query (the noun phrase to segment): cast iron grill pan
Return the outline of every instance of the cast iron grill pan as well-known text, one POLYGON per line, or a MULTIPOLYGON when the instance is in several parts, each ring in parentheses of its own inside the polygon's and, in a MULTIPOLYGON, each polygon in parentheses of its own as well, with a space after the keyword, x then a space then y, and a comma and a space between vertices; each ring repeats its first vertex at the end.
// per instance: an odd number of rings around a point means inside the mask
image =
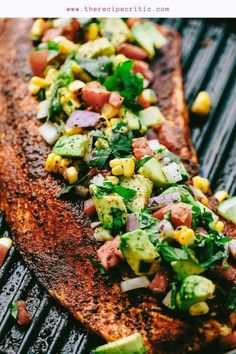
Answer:
MULTIPOLYGON (((182 38, 182 62, 184 73, 187 104, 190 106, 198 92, 203 89, 208 91, 214 102, 209 117, 201 122, 192 120, 192 138, 200 160, 201 173, 212 181, 213 190, 220 189, 225 189, 232 195, 236 194, 236 73, 236 35, 230 21, 211 21, 196 19, 166 19, 157 21, 164 25, 176 28, 180 33, 182 38)), ((0 353, 9 354, 73 354, 77 353, 86 354, 103 341, 86 330, 64 309, 51 298, 30 273, 16 249, 13 247, 4 265, 0 270, 0 353), (32 316, 32 321, 28 326, 20 328, 10 314, 8 304, 19 299, 27 300, 27 306, 32 316)), ((7 226, 2 222, 0 216, 0 234, 8 233, 7 226)), ((215 348, 213 354, 218 354, 215 348)), ((208 349, 207 354, 211 354, 208 349)))

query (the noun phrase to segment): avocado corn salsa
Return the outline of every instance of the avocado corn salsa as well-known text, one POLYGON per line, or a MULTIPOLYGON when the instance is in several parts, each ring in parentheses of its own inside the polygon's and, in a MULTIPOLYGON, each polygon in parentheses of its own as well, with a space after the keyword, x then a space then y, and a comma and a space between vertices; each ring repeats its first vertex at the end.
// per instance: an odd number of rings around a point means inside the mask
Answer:
MULTIPOLYGON (((68 185, 59 195, 71 194, 84 198, 84 211, 92 220, 91 225, 99 247, 97 253, 99 261, 92 260, 104 277, 125 262, 128 264, 130 277, 123 280, 120 285, 123 292, 144 288, 159 297, 165 307, 193 316, 202 316, 209 312, 217 284, 210 278, 216 267, 227 269, 231 238, 224 234, 224 224, 214 212, 209 209, 206 194, 209 188, 209 181, 197 175, 190 182, 188 173, 179 158, 158 142, 154 130, 161 125, 165 118, 159 109, 155 93, 149 86, 153 79, 148 62, 162 46, 166 46, 167 40, 154 23, 137 19, 36 19, 31 32, 35 47, 29 58, 33 74, 29 86, 30 93, 39 99, 37 117, 43 122, 39 129, 41 137, 53 147, 45 162, 45 170, 50 173, 60 174, 68 185)), ((137 353, 145 353, 145 347, 138 333, 126 341, 111 347, 98 347, 97 353, 119 353, 125 350, 131 354, 134 347, 137 353)), ((221 213, 227 211, 227 204, 221 213)))

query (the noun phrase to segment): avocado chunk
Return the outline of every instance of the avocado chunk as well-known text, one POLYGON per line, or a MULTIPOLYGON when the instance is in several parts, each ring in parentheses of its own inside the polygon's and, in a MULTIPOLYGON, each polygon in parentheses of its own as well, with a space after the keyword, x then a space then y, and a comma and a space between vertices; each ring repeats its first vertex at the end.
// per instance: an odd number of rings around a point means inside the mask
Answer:
POLYGON ((84 157, 85 154, 87 149, 88 143, 88 137, 85 135, 75 134, 77 135, 67 136, 63 136, 59 138, 54 146, 53 151, 54 153, 62 156, 71 157, 84 157))
POLYGON ((146 31, 148 35, 152 40, 153 44, 156 49, 160 49, 162 47, 167 44, 167 40, 163 34, 162 34, 158 28, 153 22, 147 21, 144 24, 145 31, 146 31))
POLYGON ((153 187, 153 182, 141 175, 134 175, 130 178, 121 177, 120 180, 120 185, 129 188, 133 189, 136 191, 136 195, 133 199, 129 200, 128 200, 126 204, 128 209, 133 212, 139 212, 146 206, 147 202, 147 200, 151 195, 153 187))
POLYGON ((107 38, 99 38, 97 39, 92 41, 88 41, 87 43, 81 45, 78 50, 78 55, 82 57, 89 58, 95 58, 99 56, 109 56, 113 55, 115 51, 113 45, 109 42, 107 38))
POLYGON ((196 275, 190 275, 184 279, 181 287, 178 293, 176 298, 177 304, 180 310, 187 310, 194 304, 198 302, 207 300, 208 298, 212 296, 215 290, 215 286, 212 281, 202 276, 196 275))
POLYGON ((138 173, 149 179, 154 182, 155 185, 158 186, 162 186, 168 183, 165 176, 161 168, 161 163, 154 157, 152 158, 143 164, 143 165, 138 171, 138 173))
POLYGON ((226 200, 221 203, 218 208, 218 213, 227 220, 228 220, 236 224, 236 197, 232 197, 232 198, 226 200))
POLYGON ((118 47, 121 44, 125 42, 132 37, 129 29, 125 22, 122 19, 118 18, 105 18, 100 20, 100 32, 102 36, 107 38, 111 43, 114 47, 118 47))
POLYGON ((93 351, 94 354, 145 354, 147 351, 142 337, 140 333, 136 333, 134 334, 129 336, 125 338, 100 346, 93 351))
POLYGON ((164 120, 165 119, 163 115, 157 106, 151 106, 144 109, 139 112, 141 122, 147 127, 155 127, 160 125, 164 120))
POLYGON ((131 111, 127 109, 124 115, 125 121, 127 121, 128 128, 131 130, 140 130, 141 126, 141 123, 139 117, 131 111))
POLYGON ((199 267, 190 260, 177 260, 179 261, 175 261, 171 262, 171 265, 176 274, 178 279, 181 280, 182 280, 188 276, 191 275, 197 275, 205 271, 207 269, 199 267))
POLYGON ((147 34, 145 30, 144 24, 140 23, 137 23, 133 25, 131 31, 134 38, 138 43, 147 53, 149 57, 149 58, 153 58, 155 54, 155 51, 152 39, 147 34))
POLYGON ((136 275, 155 274, 159 267, 159 255, 156 249, 153 245, 149 239, 148 234, 144 230, 138 229, 131 232, 126 233, 121 236, 120 249, 123 255, 126 259, 129 265, 136 275))
POLYGON ((108 195, 102 195, 96 196, 97 192, 97 188, 95 184, 91 184, 89 189, 93 199, 98 216, 99 220, 102 224, 105 229, 113 229, 118 230, 126 223, 127 219, 127 210, 122 197, 116 193, 112 193, 108 195))

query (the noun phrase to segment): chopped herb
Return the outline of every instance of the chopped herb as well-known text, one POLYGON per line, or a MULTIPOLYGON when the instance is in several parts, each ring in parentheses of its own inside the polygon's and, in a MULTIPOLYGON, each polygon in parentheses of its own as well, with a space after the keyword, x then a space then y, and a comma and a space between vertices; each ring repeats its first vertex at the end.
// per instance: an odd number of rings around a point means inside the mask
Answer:
POLYGON ((164 219, 170 221, 171 211, 170 209, 169 211, 167 211, 164 215, 164 219))
POLYGON ((135 197, 137 193, 134 189, 125 187, 119 185, 115 185, 114 187, 113 185, 114 192, 115 192, 124 198, 124 199, 129 200, 135 197))
POLYGON ((131 156, 132 152, 132 140, 133 136, 132 132, 128 129, 126 124, 122 122, 119 122, 112 130, 112 134, 110 142, 110 145, 112 150, 112 154, 116 157, 120 158, 121 157, 126 157, 131 156))
POLYGON ((100 197, 114 192, 118 194, 123 198, 127 200, 134 198, 136 194, 136 191, 133 189, 125 187, 119 185, 115 185, 111 183, 112 182, 106 180, 101 176, 95 176, 92 181, 93 184, 96 185, 96 197, 100 197))
POLYGON ((230 290, 227 297, 226 304, 227 309, 231 311, 236 311, 236 286, 233 286, 230 290))
POLYGON ((12 317, 16 319, 18 315, 18 306, 17 302, 13 302, 9 304, 9 307, 12 317))
POLYGON ((185 251, 181 249, 163 244, 159 244, 157 247, 159 252, 164 260, 164 261, 169 262, 175 261, 178 260, 187 260, 188 258, 185 251))
POLYGON ((95 260, 91 255, 88 255, 87 257, 95 268, 97 268, 100 273, 100 274, 105 275, 106 273, 106 271, 99 261, 95 260))
POLYGON ((91 154, 91 158, 88 163, 88 166, 91 167, 96 167, 101 170, 103 168, 111 154, 112 151, 111 148, 101 149, 94 148, 91 154))
POLYGON ((121 228, 123 225, 123 213, 121 209, 112 207, 110 213, 110 214, 113 218, 113 229, 117 230, 121 229, 121 228))
POLYGON ((82 183, 87 178, 89 174, 88 173, 86 174, 82 177, 75 183, 71 185, 66 186, 65 188, 60 191, 57 195, 57 198, 59 198, 67 194, 68 194, 73 191, 74 188, 82 183))
POLYGON ((40 89, 39 93, 38 93, 37 97, 39 100, 40 101, 44 101, 46 98, 45 93, 45 89, 40 89))
POLYGON ((176 309, 177 305, 176 302, 176 298, 178 290, 177 284, 174 282, 172 282, 171 285, 171 301, 170 308, 172 309, 176 309))
POLYGON ((113 74, 104 82, 104 86, 110 91, 118 91, 124 99, 124 105, 129 108, 140 108, 135 101, 138 96, 142 93, 143 89, 143 79, 141 78, 132 71, 133 65, 133 61, 128 60, 124 62, 117 65, 115 69, 113 74))
POLYGON ((153 226, 156 226, 157 224, 157 220, 153 218, 151 214, 145 209, 139 214, 139 228, 142 229, 149 229, 153 226))
POLYGON ((152 156, 147 156, 143 158, 139 161, 135 162, 135 166, 137 170, 138 169, 141 167, 148 161, 152 158, 154 157, 152 156))
POLYGON ((91 75, 95 78, 101 81, 102 81, 111 73, 112 67, 112 63, 111 58, 104 56, 99 57, 95 59, 91 58, 87 58, 78 56, 76 58, 77 63, 91 75))

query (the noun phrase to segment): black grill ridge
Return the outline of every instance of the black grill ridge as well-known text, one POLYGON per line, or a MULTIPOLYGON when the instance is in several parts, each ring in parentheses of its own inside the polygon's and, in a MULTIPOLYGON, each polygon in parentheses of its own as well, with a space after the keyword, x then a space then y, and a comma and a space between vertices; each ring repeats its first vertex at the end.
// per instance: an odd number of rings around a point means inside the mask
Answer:
MULTIPOLYGON (((200 158, 200 164, 203 175, 211 179, 213 190, 226 189, 231 195, 236 194, 236 65, 236 34, 233 30, 232 21, 193 19, 160 19, 156 22, 175 28, 180 32, 182 39, 182 61, 184 74, 187 104, 190 107, 197 93, 203 89, 209 91, 213 101, 211 112, 208 118, 203 118, 201 125, 192 125, 192 139, 200 158)), ((15 353, 20 354, 54 354, 59 353, 63 354, 78 353, 85 354, 90 353, 91 349, 102 342, 96 336, 91 334, 86 330, 64 309, 52 299, 38 283, 25 266, 15 247, 13 247, 4 265, 0 270, 0 353, 9 354, 15 353), (19 299, 25 299, 33 319, 31 324, 24 328, 18 328, 8 309, 8 304, 19 299)), ((0 224, 1 236, 3 231, 0 224)), ((4 231, 6 235, 9 231, 4 231)))

